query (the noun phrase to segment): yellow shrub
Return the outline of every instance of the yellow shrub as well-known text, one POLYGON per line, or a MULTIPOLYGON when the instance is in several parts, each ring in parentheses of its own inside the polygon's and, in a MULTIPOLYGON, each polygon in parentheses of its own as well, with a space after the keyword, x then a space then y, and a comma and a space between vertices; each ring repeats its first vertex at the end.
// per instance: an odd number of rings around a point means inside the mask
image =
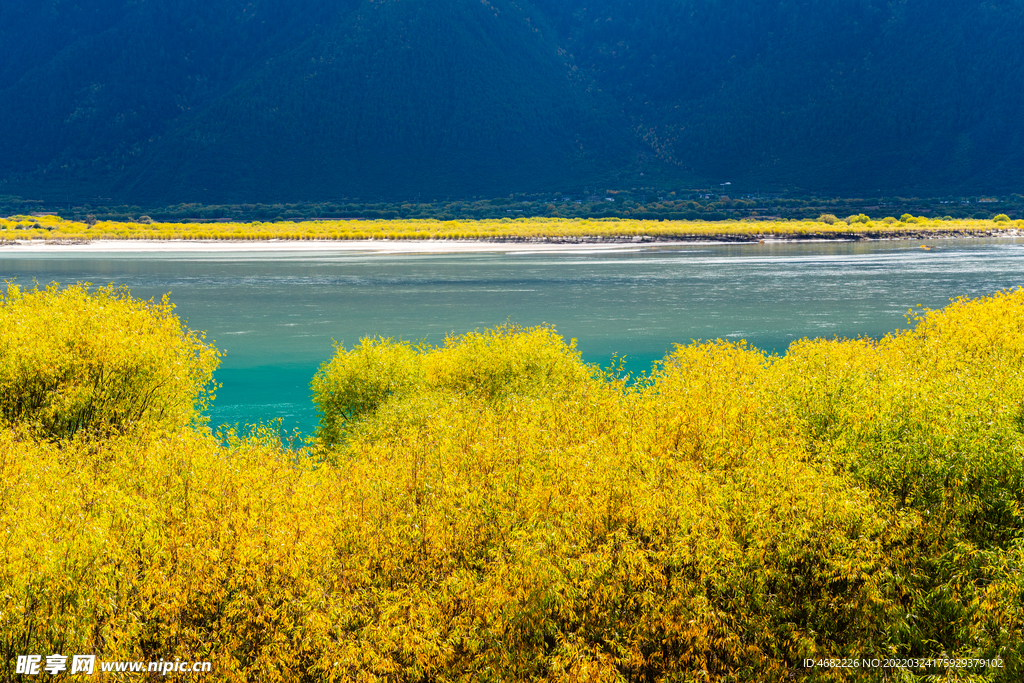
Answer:
POLYGON ((393 394, 406 394, 422 383, 424 374, 418 350, 408 343, 379 338, 362 340, 351 352, 339 347, 334 358, 319 370, 312 382, 314 400, 321 413, 319 436, 325 443, 332 444, 341 441, 347 423, 377 409, 393 394))
POLYGON ((84 284, 60 289, 54 284, 43 290, 25 291, 12 283, 0 300, 0 421, 7 424, 27 424, 40 433, 60 439, 84 430, 102 433, 145 427, 177 428, 196 419, 204 408, 213 372, 218 362, 218 352, 203 342, 202 335, 186 330, 173 314, 173 306, 165 300, 159 303, 135 301, 125 290, 103 287, 90 293, 84 284))
MULTIPOLYGON (((1017 291, 917 315, 915 329, 878 340, 800 341, 782 358, 723 341, 678 347, 647 380, 632 384, 588 366, 549 328, 506 327, 448 339, 440 349, 374 338, 338 352, 313 381, 325 422, 316 448, 288 450, 270 428, 216 440, 202 429, 156 425, 100 438, 42 439, 18 423, 0 430, 0 591, 0 677, 11 678, 16 654, 71 652, 142 661, 172 656, 213 662, 217 680, 708 681, 860 680, 864 672, 803 667, 806 657, 1002 657, 1004 668, 962 672, 983 680, 1018 680, 1024 672, 1024 582, 1021 578, 1024 474, 1024 294, 1017 291)), ((74 289, 83 333, 113 339, 94 319, 114 304, 74 289)), ((15 351, 29 347, 32 336, 12 337, 15 351)), ((912 673, 947 676, 944 666, 912 673)))
POLYGON ((513 325, 504 325, 495 329, 446 338, 444 347, 430 353, 424 363, 428 380, 432 385, 464 391, 478 392, 490 397, 505 393, 547 389, 589 376, 591 372, 581 361, 573 343, 567 345, 551 328, 541 327, 526 329, 513 325))

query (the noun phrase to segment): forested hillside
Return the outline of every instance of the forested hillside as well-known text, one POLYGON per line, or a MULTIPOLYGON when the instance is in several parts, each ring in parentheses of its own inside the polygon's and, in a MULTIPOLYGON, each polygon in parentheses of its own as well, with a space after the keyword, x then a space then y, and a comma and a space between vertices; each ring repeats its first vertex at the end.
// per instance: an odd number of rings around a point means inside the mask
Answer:
POLYGON ((1024 2, 853 0, 754 2, 747 0, 599 0, 578 13, 568 41, 580 64, 593 73, 629 115, 640 136, 659 157, 703 177, 763 184, 780 183, 813 191, 870 193, 882 190, 940 194, 957 190, 1019 187, 1024 144, 1021 110, 1024 99, 1024 54, 1018 37, 1024 34, 1024 2))
POLYGON ((0 194, 45 198, 104 197, 133 202, 208 202, 439 199, 554 190, 732 182, 736 193, 763 189, 849 194, 878 192, 929 195, 1020 190, 1023 159, 1024 1, 788 0, 770 4, 743 0, 277 0, 202 2, 195 0, 55 0, 49 3, 0 3, 0 194))

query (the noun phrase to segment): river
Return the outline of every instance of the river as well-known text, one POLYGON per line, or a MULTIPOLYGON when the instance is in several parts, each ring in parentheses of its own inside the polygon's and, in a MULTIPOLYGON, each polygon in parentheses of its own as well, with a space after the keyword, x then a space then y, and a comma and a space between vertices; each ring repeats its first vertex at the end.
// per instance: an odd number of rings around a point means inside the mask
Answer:
POLYGON ((283 429, 311 433, 317 420, 308 385, 318 366, 331 357, 335 341, 350 347, 362 337, 376 335, 440 344, 446 335, 512 322, 527 326, 550 323, 566 338, 575 338, 585 360, 606 365, 615 354, 626 356, 626 370, 643 373, 675 345, 695 339, 743 339, 770 352, 783 353, 791 342, 802 337, 879 337, 907 324, 903 315, 916 304, 939 309, 955 296, 979 296, 1024 284, 1024 239, 963 239, 918 241, 842 242, 571 248, 541 253, 509 246, 506 251, 485 253, 376 253, 323 248, 305 251, 181 250, 118 252, 5 248, 0 251, 0 278, 26 285, 51 282, 127 285, 135 296, 148 299, 168 293, 190 328, 203 329, 226 354, 215 378, 223 385, 211 410, 211 424, 249 424, 281 417, 283 429))

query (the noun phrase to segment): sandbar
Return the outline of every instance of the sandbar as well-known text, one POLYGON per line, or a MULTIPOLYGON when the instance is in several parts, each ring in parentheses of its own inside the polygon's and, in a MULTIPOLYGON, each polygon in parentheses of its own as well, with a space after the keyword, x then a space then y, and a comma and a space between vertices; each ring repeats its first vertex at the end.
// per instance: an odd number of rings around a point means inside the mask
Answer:
POLYGON ((763 235, 736 235, 730 234, 689 236, 678 238, 659 236, 613 237, 585 237, 563 236, 539 238, 449 239, 417 239, 315 240, 267 239, 263 240, 197 239, 149 240, 135 239, 59 240, 0 240, 0 253, 108 253, 113 254, 186 252, 193 253, 286 253, 305 254, 322 253, 379 254, 538 253, 608 253, 718 245, 746 245, 818 242, 836 242, 987 239, 1021 239, 1020 231, 1012 229, 995 234, 967 234, 955 232, 911 231, 867 236, 855 233, 763 235))
POLYGON ((723 243, 714 240, 690 241, 638 240, 604 241, 573 240, 569 238, 563 241, 475 240, 192 240, 119 240, 69 241, 22 240, 0 246, 0 253, 112 253, 120 254, 172 252, 233 253, 245 252, 266 253, 276 252, 301 253, 431 254, 460 253, 531 253, 584 252, 607 253, 656 248, 688 247, 723 243))

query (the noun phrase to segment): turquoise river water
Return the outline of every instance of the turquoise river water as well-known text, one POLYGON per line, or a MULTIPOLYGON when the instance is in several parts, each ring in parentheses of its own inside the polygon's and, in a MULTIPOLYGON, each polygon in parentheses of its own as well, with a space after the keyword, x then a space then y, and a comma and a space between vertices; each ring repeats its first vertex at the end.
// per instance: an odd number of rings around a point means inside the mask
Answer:
POLYGON ((783 353, 791 342, 802 337, 881 336, 907 324, 903 315, 916 304, 939 309, 953 296, 978 296, 1024 284, 1024 240, 931 240, 926 251, 920 241, 848 242, 623 247, 609 251, 576 247, 552 254, 510 250, 502 253, 417 254, 357 253, 326 248, 321 251, 170 251, 130 253, 22 250, 15 246, 0 250, 0 279, 31 285, 31 281, 127 285, 137 298, 159 297, 169 291, 179 314, 193 329, 203 329, 226 354, 215 378, 223 385, 210 412, 211 424, 248 424, 282 417, 284 429, 311 433, 317 420, 308 385, 318 366, 332 356, 335 341, 350 347, 362 337, 376 335, 440 344, 446 335, 513 322, 528 326, 550 323, 566 338, 575 338, 585 360, 606 365, 615 354, 624 355, 629 372, 645 372, 677 343, 716 338, 743 339, 770 352, 783 353))

